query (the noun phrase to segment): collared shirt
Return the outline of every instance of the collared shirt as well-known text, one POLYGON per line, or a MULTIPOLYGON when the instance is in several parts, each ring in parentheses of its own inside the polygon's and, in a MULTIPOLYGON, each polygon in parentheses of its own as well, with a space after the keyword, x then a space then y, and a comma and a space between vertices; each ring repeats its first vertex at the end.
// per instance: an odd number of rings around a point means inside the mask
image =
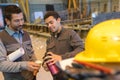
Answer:
POLYGON ((78 53, 84 50, 84 45, 82 40, 78 34, 73 30, 62 28, 62 30, 57 35, 53 33, 51 33, 51 37, 49 38, 48 38, 47 42, 47 46, 46 50, 47 52, 45 53, 49 52, 53 52, 54 53, 62 56, 62 59, 64 59, 68 58, 73 57, 78 53))
POLYGON ((12 30, 7 26, 6 25, 5 29, 8 33, 9 35, 14 37, 21 45, 22 43, 22 37, 24 33, 23 30, 17 31, 16 32, 12 30))
POLYGON ((27 62, 25 61, 35 61, 36 59, 32 45, 30 37, 28 33, 29 32, 27 32, 23 30, 24 32, 23 37, 22 46, 25 52, 25 53, 20 60, 20 57, 18 61, 18 59, 15 61, 14 62, 10 61, 9 60, 7 56, 8 55, 10 54, 21 47, 19 43, 18 43, 16 39, 12 39, 14 38, 12 35, 14 34, 14 30, 12 34, 10 29, 10 33, 9 30, 9 28, 7 28, 5 29, 4 30, 0 32, 0 71, 4 72, 3 75, 5 80, 15 80, 15 77, 18 80, 24 80, 20 78, 23 77, 25 77, 25 80, 29 80, 33 79, 33 73, 31 71, 27 71, 27 62), (19 75, 18 72, 21 72, 19 75), (16 62, 19 61, 21 62, 16 62), (11 37, 10 35, 11 34, 11 37))
MULTIPOLYGON (((9 35, 13 37, 22 45, 22 43, 23 31, 22 30, 18 31, 16 31, 16 32, 12 30, 8 27, 6 25, 5 29, 8 33, 9 35)), ((21 61, 23 59, 21 57, 15 60, 16 61, 21 61)))

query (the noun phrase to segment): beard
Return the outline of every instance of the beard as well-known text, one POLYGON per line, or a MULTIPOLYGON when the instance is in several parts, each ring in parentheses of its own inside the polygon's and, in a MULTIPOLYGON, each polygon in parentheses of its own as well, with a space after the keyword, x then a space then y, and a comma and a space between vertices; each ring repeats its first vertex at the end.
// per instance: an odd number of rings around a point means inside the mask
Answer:
POLYGON ((15 29, 18 31, 22 30, 23 26, 19 26, 15 29))

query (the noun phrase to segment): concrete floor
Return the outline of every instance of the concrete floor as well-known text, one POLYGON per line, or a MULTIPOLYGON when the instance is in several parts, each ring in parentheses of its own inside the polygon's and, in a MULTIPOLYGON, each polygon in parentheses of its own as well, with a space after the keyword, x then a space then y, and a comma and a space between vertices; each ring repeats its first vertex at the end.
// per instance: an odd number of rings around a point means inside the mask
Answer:
MULTIPOLYGON (((33 46, 37 59, 42 60, 42 58, 45 52, 46 46, 46 38, 42 37, 41 37, 30 35, 32 40, 33 46)), ((41 67, 37 75, 37 80, 53 80, 51 75, 50 72, 47 72, 41 67)), ((0 80, 4 80, 4 79, 1 73, 0 74, 0 80)))

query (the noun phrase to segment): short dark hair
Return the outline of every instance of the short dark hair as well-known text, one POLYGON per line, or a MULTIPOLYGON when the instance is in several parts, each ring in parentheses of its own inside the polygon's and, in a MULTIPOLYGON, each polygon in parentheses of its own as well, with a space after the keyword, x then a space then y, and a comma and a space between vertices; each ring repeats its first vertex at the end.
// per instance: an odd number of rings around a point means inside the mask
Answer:
POLYGON ((50 16, 52 16, 56 19, 60 18, 60 16, 57 12, 53 11, 48 11, 44 16, 44 20, 50 16))
POLYGON ((12 16, 12 14, 18 14, 22 12, 22 10, 20 9, 21 8, 16 5, 9 5, 5 7, 4 10, 4 17, 10 20, 11 20, 12 16))

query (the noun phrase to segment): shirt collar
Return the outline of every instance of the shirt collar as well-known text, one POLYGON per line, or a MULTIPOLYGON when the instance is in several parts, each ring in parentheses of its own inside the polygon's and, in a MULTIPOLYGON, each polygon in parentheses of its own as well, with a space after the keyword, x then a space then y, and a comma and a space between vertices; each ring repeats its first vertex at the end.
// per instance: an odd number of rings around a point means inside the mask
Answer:
MULTIPOLYGON (((7 26, 6 25, 5 29, 11 37, 12 36, 16 33, 16 32, 12 30, 7 26)), ((23 30, 20 30, 20 33, 24 34, 23 30)))
POLYGON ((51 35, 57 38, 61 35, 60 34, 64 31, 64 28, 62 27, 60 32, 56 34, 55 33, 51 33, 51 35))

